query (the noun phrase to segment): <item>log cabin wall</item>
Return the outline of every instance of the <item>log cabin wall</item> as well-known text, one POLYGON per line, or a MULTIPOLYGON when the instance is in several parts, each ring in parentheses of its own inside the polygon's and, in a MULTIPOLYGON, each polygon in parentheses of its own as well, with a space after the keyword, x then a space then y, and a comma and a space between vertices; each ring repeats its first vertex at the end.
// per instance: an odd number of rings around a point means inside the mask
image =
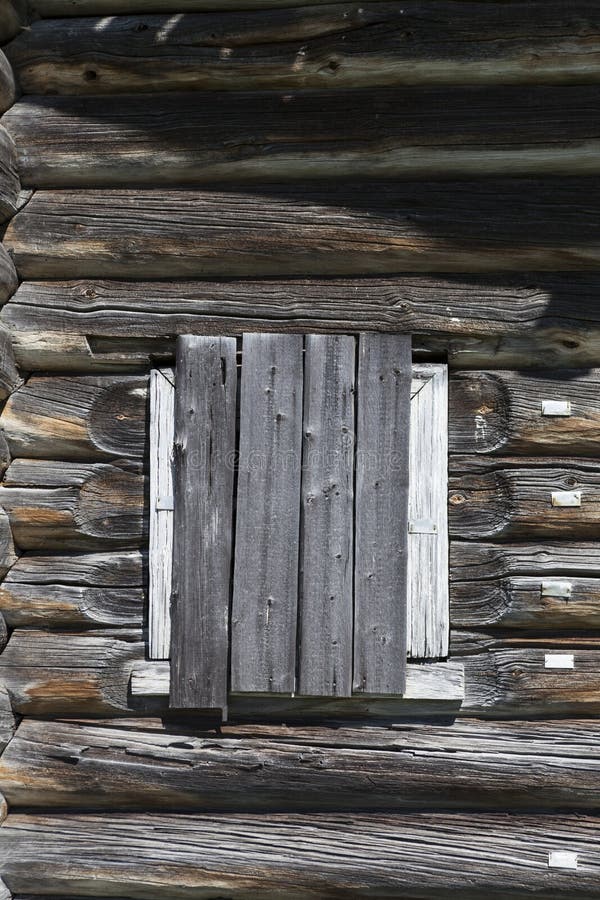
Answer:
POLYGON ((0 781, 5 798, 0 805, 0 897, 364 897, 598 897, 600 869, 599 777, 600 703, 600 188, 600 15, 596 2, 372 2, 298 6, 291 0, 38 0, 28 6, 4 0, 0 6, 0 217, 6 230, 0 256, 1 485, 0 490, 0 781), (451 714, 382 721, 273 722, 232 722, 217 732, 197 721, 173 722, 130 693, 130 674, 145 654, 149 369, 172 361, 177 333, 363 330, 412 332, 419 359, 447 360, 450 368, 451 655, 465 663, 465 702, 451 714), (552 506, 552 492, 581 491, 580 507, 552 506), (546 669, 546 655, 572 653, 573 669, 546 669), (542 402, 570 402, 570 416, 543 416, 542 402), (542 582, 570 582, 570 598, 543 591, 542 582))

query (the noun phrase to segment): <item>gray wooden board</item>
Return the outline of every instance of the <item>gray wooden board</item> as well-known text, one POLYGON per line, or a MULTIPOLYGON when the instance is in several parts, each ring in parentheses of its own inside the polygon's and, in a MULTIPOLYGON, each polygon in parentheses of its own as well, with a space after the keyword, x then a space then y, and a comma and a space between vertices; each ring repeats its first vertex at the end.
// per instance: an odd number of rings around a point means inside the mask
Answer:
POLYGON ((351 696, 352 682, 353 584, 354 414, 355 338, 347 336, 308 335, 306 339, 304 398, 302 498, 302 524, 298 693, 308 695, 351 696))
POLYGON ((411 376, 411 337, 399 335, 364 334, 359 337, 357 400, 354 653, 354 691, 375 694, 400 694, 404 691, 407 647, 406 623, 408 548, 407 535, 409 460, 409 431, 411 376))
POLYGON ((175 491, 172 614, 171 675, 170 706, 177 708, 221 708, 226 715, 227 700, 228 628, 232 532, 233 474, 232 455, 235 449, 236 393, 237 386, 236 343, 234 338, 208 338, 185 336, 178 339, 175 421, 174 483, 175 491))
POLYGON ((303 338, 299 335, 245 334, 243 340, 243 362, 241 384, 239 462, 233 602, 232 609, 231 690, 245 692, 292 693, 295 688, 300 494, 302 438, 303 338))

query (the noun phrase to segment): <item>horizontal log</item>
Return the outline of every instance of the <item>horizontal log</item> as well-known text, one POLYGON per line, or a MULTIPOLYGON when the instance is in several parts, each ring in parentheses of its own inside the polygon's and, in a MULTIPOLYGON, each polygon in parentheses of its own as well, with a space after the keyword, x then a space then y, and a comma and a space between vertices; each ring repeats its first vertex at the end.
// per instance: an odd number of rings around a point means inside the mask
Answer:
POLYGON ((18 94, 12 67, 4 52, 0 50, 0 115, 12 106, 17 98, 18 94))
POLYGON ((152 732, 90 725, 24 720, 0 761, 0 779, 10 807, 109 810, 235 811, 370 810, 400 810, 405 808, 470 809, 550 809, 554 807, 594 810, 600 799, 600 763, 597 752, 600 723, 516 723, 456 722, 451 725, 415 725, 387 728, 343 729, 340 737, 334 729, 318 728, 298 740, 292 727, 285 736, 237 736, 235 728, 224 726, 219 733, 192 735, 170 728, 152 732))
POLYGON ((120 376, 62 378, 54 376, 30 378, 24 386, 12 394, 0 415, 0 424, 13 456, 30 458, 103 460, 123 458, 136 459, 142 458, 146 450, 147 378, 120 376))
POLYGON ((4 240, 23 279, 130 278, 187 278, 212 276, 381 274, 400 271, 464 272, 597 269, 600 265, 600 181, 596 179, 543 179, 502 179, 465 182, 380 182, 347 184, 261 185, 233 190, 164 190, 38 191, 8 225, 4 240))
POLYGON ((43 369, 73 371, 119 369, 172 360, 175 333, 238 333, 255 330, 331 331, 390 330, 412 333, 415 341, 446 353, 452 365, 475 367, 494 366, 587 366, 600 364, 600 310, 596 302, 600 283, 595 275, 558 275, 538 273, 519 276, 407 276, 374 278, 156 282, 117 281, 25 282, 0 314, 0 318, 10 330, 18 363, 26 370, 43 369))
POLYGON ((62 462, 47 462, 40 460, 15 460, 7 471, 4 482, 0 488, 0 505, 8 515, 15 541, 20 548, 26 550, 99 550, 104 547, 125 548, 138 548, 146 536, 147 524, 144 515, 144 477, 137 472, 102 463, 90 464, 72 463, 67 466, 62 462))
MULTIPOLYGON (((131 672, 151 683, 158 664, 144 662, 145 643, 133 641, 134 633, 125 631, 122 641, 114 628, 111 635, 78 634, 16 629, 0 657, 0 680, 9 690, 14 710, 21 715, 45 717, 131 715, 136 709, 147 716, 149 711, 165 712, 167 695, 144 698, 129 694, 131 672)), ((470 655, 462 647, 460 660, 444 664, 408 665, 409 680, 412 670, 421 669, 434 697, 442 691, 460 690, 460 666, 464 665, 466 697, 459 711, 466 716, 475 715, 487 718, 597 716, 600 712, 600 650, 566 646, 575 656, 575 668, 566 672, 545 668, 545 652, 560 652, 561 644, 557 641, 546 647, 541 639, 535 646, 512 646, 501 638, 482 643, 480 651, 470 655)), ((349 702, 337 700, 315 706, 314 702, 285 698, 233 698, 228 708, 231 720, 270 721, 293 721, 317 717, 328 720, 393 718, 397 720, 398 716, 451 715, 458 711, 459 702, 446 700, 410 701, 366 700, 355 698, 349 702)), ((161 690, 165 689, 166 677, 160 680, 161 690)), ((476 648, 476 640, 469 638, 469 644, 476 648)))
POLYGON ((516 371, 454 373, 450 381, 449 443, 451 452, 458 453, 549 455, 597 456, 600 437, 600 369, 584 371, 566 371, 536 372, 534 377, 516 371), (567 415, 545 415, 543 407, 544 401, 560 401, 568 406, 567 415))
POLYGON ((230 181, 281 182, 315 178, 336 179, 470 177, 485 175, 591 175, 600 173, 600 86, 558 87, 430 89, 337 91, 236 93, 205 92, 199 105, 197 93, 126 95, 117 102, 110 97, 23 97, 1 119, 17 148, 18 169, 24 186, 37 188, 201 184, 230 181))
POLYGON ((452 628, 482 628, 493 627, 542 630, 546 631, 600 629, 600 578, 575 578, 559 581, 541 577, 523 576, 515 576, 501 580, 462 582, 452 585, 450 611, 452 628), (561 596, 560 585, 569 584, 569 596, 561 596))
MULTIPOLYGON (((137 4, 141 16, 122 16, 123 3, 111 20, 90 17, 36 22, 6 50, 25 93, 88 94, 180 90, 344 88, 383 85, 596 82, 600 79, 600 60, 589 35, 598 28, 597 8, 587 0, 570 3, 568 12, 561 2, 547 2, 542 11, 533 3, 514 4, 509 18, 496 3, 437 2, 434 7, 419 0, 402 4, 371 2, 359 7, 345 3, 309 8, 308 2, 300 9, 258 9, 252 12, 227 11, 227 4, 212 4, 226 11, 209 14, 181 14, 182 8, 193 9, 195 4, 176 3, 177 18, 148 14, 153 4, 137 4)), ((251 5, 242 1, 228 6, 240 8, 251 5)), ((165 3, 155 5, 163 14, 165 3)))
POLYGON ((534 575, 539 577, 568 576, 600 577, 600 543, 557 541, 497 544, 455 541, 450 544, 450 560, 451 578, 453 582, 502 578, 506 576, 517 576, 534 575))
POLYGON ((565 900, 598 895, 600 825, 597 818, 580 814, 555 817, 532 815, 421 813, 402 814, 262 814, 178 815, 158 814, 100 815, 38 815, 10 814, 0 831, 1 873, 12 892, 44 892, 50 879, 54 893, 105 897, 132 896, 153 900, 169 895, 174 900, 215 896, 309 900, 325 897, 450 898, 457 896, 470 900, 491 897, 524 900, 534 894, 565 900), (549 852, 571 851, 579 854, 578 870, 548 866, 549 852))
POLYGON ((5 578, 3 583, 5 587, 20 585, 49 585, 60 584, 73 586, 115 588, 138 588, 144 586, 146 560, 139 550, 113 551, 105 553, 71 553, 66 556, 25 553, 16 561, 5 578))
MULTIPOLYGON (((143 626, 144 594, 143 589, 86 587, 60 584, 32 585, 3 582, 0 586, 0 612, 11 628, 25 626, 54 627, 143 626)), ((2 636, 0 627, 0 650, 2 646, 2 636)))
POLYGON ((534 538, 592 539, 597 536, 600 519, 600 468, 596 460, 517 457, 503 458, 468 456, 450 457, 451 476, 449 482, 449 515, 450 533, 453 538, 479 540, 491 537, 495 539, 534 538), (580 506, 559 505, 553 499, 553 493, 580 493, 580 506))

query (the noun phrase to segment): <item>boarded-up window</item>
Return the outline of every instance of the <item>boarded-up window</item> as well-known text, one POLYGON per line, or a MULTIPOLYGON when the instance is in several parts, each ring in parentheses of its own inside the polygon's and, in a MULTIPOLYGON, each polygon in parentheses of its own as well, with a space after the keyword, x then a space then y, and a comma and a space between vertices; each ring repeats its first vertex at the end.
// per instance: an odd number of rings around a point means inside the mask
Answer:
POLYGON ((151 373, 150 658, 171 660, 170 701, 174 708, 226 708, 228 694, 279 694, 329 697, 402 696, 407 658, 432 659, 447 656, 448 612, 446 503, 447 459, 447 379, 444 365, 411 365, 410 338, 396 334, 308 335, 247 334, 238 347, 235 338, 183 337, 178 340, 176 369, 151 373))

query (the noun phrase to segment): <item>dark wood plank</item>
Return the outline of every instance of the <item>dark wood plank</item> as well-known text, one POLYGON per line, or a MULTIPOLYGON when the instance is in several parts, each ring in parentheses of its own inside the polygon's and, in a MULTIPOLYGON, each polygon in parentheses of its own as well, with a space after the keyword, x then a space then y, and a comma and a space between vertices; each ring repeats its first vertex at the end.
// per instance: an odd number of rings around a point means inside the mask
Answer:
POLYGON ((230 581, 232 545, 235 430, 237 389, 236 344, 235 339, 183 336, 178 339, 175 409, 173 587, 171 609, 171 707, 220 709, 227 713, 230 581))
POLYGON ((600 178, 547 178, 538 180, 514 178, 462 181, 318 183, 241 186, 227 190, 107 190, 38 191, 8 225, 4 240, 23 279, 130 278, 171 278, 259 276, 332 276, 389 274, 397 271, 459 273, 598 270, 600 266, 600 178))
POLYGON ((268 900, 284 896, 293 900, 312 900, 336 896, 354 900, 367 897, 480 900, 525 900, 531 896, 556 900, 594 900, 598 897, 600 827, 597 816, 574 812, 552 817, 544 814, 425 812, 397 814, 385 813, 274 814, 246 813, 178 815, 174 814, 10 814, 0 832, 1 872, 15 893, 43 894, 51 878, 53 893, 62 897, 136 897, 150 900, 195 900, 202 897, 227 897, 236 900, 253 895, 268 900), (579 853, 580 869, 550 868, 547 861, 551 851, 579 853))
MULTIPOLYGON (((258 9, 249 13, 226 9, 204 14, 182 13, 192 3, 176 3, 177 20, 149 13, 154 6, 162 14, 166 3, 114 3, 117 14, 108 19, 93 18, 100 6, 67 5, 65 0, 58 7, 64 15, 93 13, 83 18, 38 20, 6 50, 25 93, 87 94, 179 90, 278 88, 345 88, 387 84, 546 83, 599 81, 600 63, 588 36, 599 28, 595 0, 573 0, 567 6, 560 0, 547 0, 542 7, 530 2, 513 3, 509 17, 498 3, 472 2, 371 2, 359 6, 346 3, 311 6, 306 2, 297 9, 258 9), (126 6, 143 14, 136 16, 124 15, 126 6), (218 53, 224 44, 235 51, 230 54, 218 53)), ((250 5, 237 0, 236 6, 250 5)))
POLYGON ((17 166, 23 185, 32 188, 196 185, 218 182, 282 182, 312 179, 452 178, 498 175, 591 175, 600 173, 600 86, 578 86, 419 88, 334 91, 204 93, 200 104, 196 93, 125 95, 117 102, 111 97, 24 97, 4 115, 2 122, 15 145, 17 166))
POLYGON ((407 647, 407 589, 409 438, 411 370, 411 342, 409 337, 398 335, 362 334, 359 339, 357 393, 356 489, 354 635, 354 690, 361 693, 380 694, 400 694, 404 691, 407 647))
POLYGON ((241 386, 239 466, 237 498, 236 539, 232 618, 231 687, 233 692, 292 693, 295 689, 300 499, 302 442, 303 338, 299 335, 252 335, 244 335, 241 386))
POLYGON ((355 338, 347 336, 308 335, 306 339, 304 397, 301 552, 300 563, 300 647, 298 677, 298 693, 308 695, 351 696, 352 686, 354 491, 354 424, 355 338))

